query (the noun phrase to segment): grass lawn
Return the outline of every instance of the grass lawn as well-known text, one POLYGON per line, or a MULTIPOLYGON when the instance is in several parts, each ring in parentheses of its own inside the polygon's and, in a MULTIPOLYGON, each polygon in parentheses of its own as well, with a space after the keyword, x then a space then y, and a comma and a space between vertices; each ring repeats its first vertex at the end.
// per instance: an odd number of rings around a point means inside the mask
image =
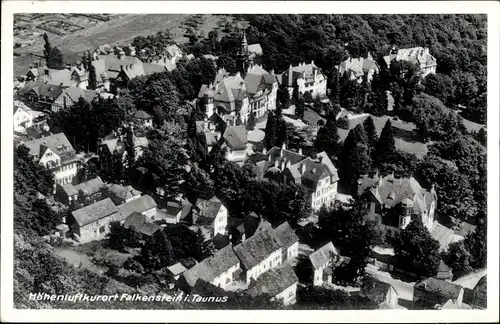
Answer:
MULTIPOLYGON (((419 141, 416 132, 416 127, 414 123, 410 123, 399 120, 394 120, 394 118, 389 116, 381 116, 383 117, 372 116, 379 137, 388 118, 391 119, 395 138, 396 147, 400 150, 405 152, 414 154, 418 157, 424 156, 428 151, 427 145, 419 141)), ((352 129, 365 120, 367 116, 356 118, 351 118, 349 128, 352 129)), ((348 130, 338 129, 340 141, 344 141, 348 134, 348 130)))
MULTIPOLYGON (((104 44, 115 45, 129 43, 137 36, 146 36, 154 34, 159 31, 171 30, 174 35, 174 39, 181 44, 189 40, 183 36, 186 28, 182 25, 188 15, 174 14, 159 14, 147 15, 141 14, 139 15, 124 15, 108 22, 99 23, 95 26, 62 36, 54 36, 50 38, 51 46, 57 46, 62 51, 65 61, 69 63, 75 62, 81 59, 83 52, 88 50, 92 51, 97 47, 104 44)), ((25 75, 28 71, 28 67, 35 59, 29 56, 29 53, 42 55, 44 43, 40 42, 16 51, 22 55, 14 58, 14 75, 25 75)), ((204 15, 207 19, 197 28, 207 35, 209 31, 216 27, 220 17, 212 15, 204 15)))

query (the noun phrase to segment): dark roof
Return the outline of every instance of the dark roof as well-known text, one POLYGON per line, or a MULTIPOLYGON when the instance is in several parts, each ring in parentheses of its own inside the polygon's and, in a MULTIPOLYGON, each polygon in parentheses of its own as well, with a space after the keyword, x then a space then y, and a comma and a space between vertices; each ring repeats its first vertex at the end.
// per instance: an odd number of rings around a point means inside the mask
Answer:
POLYGON ((251 237, 234 247, 234 251, 240 260, 242 265, 249 269, 250 269, 264 260, 271 254, 281 248, 278 240, 272 229, 268 229, 257 233, 251 237))
POLYGON ((314 269, 317 269, 327 264, 331 261, 333 255, 340 255, 337 250, 334 246, 332 242, 328 242, 328 243, 321 247, 317 250, 313 252, 309 255, 309 258, 314 269))
POLYGON ((63 91, 71 98, 73 102, 77 103, 80 97, 82 98, 89 103, 90 103, 96 98, 97 94, 97 92, 93 90, 88 90, 73 86, 74 87, 65 88, 63 91))
POLYGON ((385 300, 386 296, 391 288, 390 284, 380 281, 370 276, 366 276, 363 282, 360 292, 360 296, 367 298, 371 300, 376 303, 381 303, 385 300))
POLYGON ((30 150, 30 154, 38 157, 39 158, 44 154, 47 148, 48 148, 56 154, 60 156, 63 162, 71 160, 76 157, 76 152, 64 133, 59 133, 48 136, 25 142, 24 141, 24 145, 30 150))
POLYGON ((293 165, 301 161, 306 158, 306 156, 299 154, 295 152, 277 147, 274 147, 269 150, 267 155, 271 157, 271 162, 269 163, 274 164, 275 160, 278 159, 282 159, 282 158, 289 162, 293 165), (281 157, 281 154, 283 154, 283 157, 281 157))
POLYGON ((415 289, 419 289, 428 292, 440 295, 450 299, 454 299, 454 300, 458 299, 462 287, 453 283, 444 280, 433 278, 428 278, 415 284, 415 289))
POLYGON ((111 199, 107 198, 100 201, 72 212, 72 214, 75 219, 80 226, 84 226, 111 215, 116 212, 116 207, 111 200, 111 199))
POLYGON ((246 144, 248 143, 246 127, 243 125, 239 126, 227 126, 224 133, 223 137, 225 141, 231 149, 236 150, 242 150, 246 149, 246 144))
POLYGON ((117 207, 120 214, 121 219, 126 219, 130 215, 135 212, 142 213, 156 207, 157 205, 153 198, 148 195, 144 195, 137 199, 132 200, 117 207))
POLYGON ((245 217, 243 225, 244 225, 244 229, 246 237, 247 238, 251 237, 252 236, 256 233, 267 229, 272 229, 272 225, 269 222, 253 212, 250 213, 250 214, 245 217))
POLYGON ((142 223, 135 225, 130 226, 136 231, 140 233, 148 236, 152 236, 153 234, 159 230, 161 230, 161 227, 154 223, 148 222, 144 222, 146 223, 142 223))
POLYGON ((229 245, 214 253, 214 255, 205 259, 191 268, 186 271, 182 274, 186 280, 189 286, 193 287, 198 279, 204 280, 208 282, 212 282, 213 280, 232 267, 239 264, 239 260, 233 250, 232 246, 229 245))
POLYGON ((149 218, 146 216, 142 214, 137 212, 134 212, 128 216, 125 220, 123 224, 123 227, 127 229, 132 226, 136 226, 147 222, 149 221, 149 218))
POLYGON ((256 282, 250 285, 249 289, 244 292, 253 297, 257 297, 264 294, 268 294, 270 298, 277 295, 282 292, 289 287, 298 282, 298 279, 291 265, 285 263, 282 267, 269 270, 261 275, 256 282))
POLYGON ((30 82, 23 87, 20 91, 22 94, 31 92, 29 91, 34 91, 37 96, 41 96, 48 97, 53 99, 57 98, 62 92, 64 88, 59 85, 44 83, 43 83, 39 81, 34 81, 36 82, 30 82))
POLYGON ((421 187, 417 180, 412 177, 408 178, 395 178, 394 175, 388 175, 382 178, 377 177, 371 178, 366 176, 360 180, 361 182, 358 187, 358 196, 370 190, 380 204, 392 206, 396 205, 406 198, 409 198, 414 204, 414 209, 421 212, 424 209, 437 199, 436 194, 426 190, 421 187))
POLYGON ((100 177, 95 178, 79 184, 77 185, 67 184, 62 187, 66 194, 69 196, 77 195, 81 189, 85 195, 92 195, 98 192, 104 185, 104 183, 100 177))
POLYGON ((108 187, 108 191, 114 195, 117 198, 122 201, 125 201, 130 198, 134 197, 138 195, 141 195, 141 192, 136 190, 131 186, 125 186, 127 187, 117 184, 113 184, 108 187))
POLYGON ((211 297, 226 296, 236 296, 236 292, 225 291, 225 290, 210 283, 202 279, 198 279, 194 285, 194 286, 191 293, 193 294, 197 294, 201 296, 211 297))
POLYGON ((289 223, 285 221, 280 225, 274 229, 274 232, 278 240, 279 245, 284 249, 288 248, 295 243, 299 241, 299 239, 294 230, 290 227, 289 223))
POLYGON ((209 200, 202 199, 198 199, 195 205, 192 210, 193 223, 201 225, 210 225, 216 217, 220 210, 223 206, 221 202, 218 198, 214 196, 209 200))

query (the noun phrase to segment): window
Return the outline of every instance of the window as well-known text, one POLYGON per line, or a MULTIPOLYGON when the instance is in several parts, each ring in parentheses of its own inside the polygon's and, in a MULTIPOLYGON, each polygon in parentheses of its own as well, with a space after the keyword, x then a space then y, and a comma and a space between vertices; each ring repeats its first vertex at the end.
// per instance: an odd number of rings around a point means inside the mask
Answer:
POLYGON ((99 228, 99 233, 102 234, 105 232, 105 226, 103 226, 99 228))

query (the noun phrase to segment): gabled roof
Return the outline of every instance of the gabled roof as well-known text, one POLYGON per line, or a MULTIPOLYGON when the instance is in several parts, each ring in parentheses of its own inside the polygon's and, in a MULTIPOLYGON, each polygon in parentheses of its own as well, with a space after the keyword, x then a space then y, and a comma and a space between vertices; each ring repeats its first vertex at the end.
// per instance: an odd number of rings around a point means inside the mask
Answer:
POLYGON ((142 110, 138 110, 134 113, 134 117, 139 119, 143 119, 147 120, 153 118, 148 113, 142 110))
POLYGON ((146 216, 138 212, 134 212, 128 216, 125 220, 122 226, 126 229, 127 229, 133 226, 141 225, 141 224, 149 222, 149 217, 146 216))
POLYGON ((111 199, 107 198, 100 201, 72 212, 73 216, 79 225, 81 227, 92 223, 96 221, 116 213, 116 207, 111 200, 111 199))
POLYGON ((187 270, 180 262, 177 263, 167 268, 174 276, 182 274, 183 272, 187 270))
POLYGON ((262 55, 263 51, 261 45, 258 43, 254 44, 248 45, 248 52, 254 54, 258 55, 262 55))
POLYGON ((98 192, 104 185, 104 183, 100 177, 95 178, 79 184, 77 185, 67 184, 62 187, 65 192, 68 196, 70 196, 77 195, 81 190, 86 196, 92 195, 98 192))
POLYGON ((285 263, 282 267, 278 268, 272 269, 262 274, 255 283, 250 285, 249 289, 244 292, 250 296, 257 297, 266 293, 270 297, 274 297, 288 288, 299 281, 291 265, 285 263))
POLYGON ((59 133, 29 141, 23 143, 30 150, 30 154, 35 156, 39 158, 44 154, 47 148, 60 156, 62 161, 67 161, 72 159, 76 157, 76 152, 67 138, 64 133, 59 133))
POLYGON ((146 223, 142 223, 135 225, 130 226, 135 230, 135 231, 147 236, 153 236, 154 233, 162 229, 161 228, 161 227, 154 223, 150 222, 144 222, 146 223))
POLYGON ((209 200, 203 199, 198 199, 195 204, 192 210, 192 220, 193 224, 204 225, 211 225, 212 223, 223 206, 221 201, 215 196, 209 200))
POLYGON ((78 102, 79 98, 81 97, 90 104, 97 96, 97 92, 93 90, 87 90, 76 87, 72 87, 66 88, 62 91, 64 92, 69 96, 74 103, 78 102))
POLYGON ((299 237, 296 234, 294 230, 290 227, 289 223, 285 221, 280 225, 274 229, 274 232, 278 240, 278 244, 284 249, 286 249, 293 245, 295 243, 299 241, 299 237))
POLYGON ((185 218, 190 211, 191 211, 192 205, 188 200, 184 200, 183 202, 171 201, 167 202, 166 208, 165 208, 168 215, 171 216, 175 217, 176 215, 180 213, 180 219, 181 219, 185 218))
POLYGON ((137 199, 132 200, 117 207, 120 215, 121 219, 125 219, 133 213, 135 212, 142 213, 158 206, 152 197, 148 195, 144 195, 137 199))
POLYGON ((248 142, 246 129, 244 125, 238 126, 227 126, 224 133, 223 137, 228 146, 233 150, 245 150, 248 142))
POLYGON ((154 73, 160 73, 168 71, 172 71, 167 68, 170 67, 171 65, 171 63, 169 62, 165 64, 147 63, 143 63, 143 70, 145 75, 150 75, 154 73), (167 66, 168 63, 168 67, 167 66))
POLYGON ((340 255, 337 250, 334 246, 332 242, 328 242, 328 243, 321 247, 317 250, 313 252, 309 255, 309 258, 314 269, 317 269, 328 264, 331 260, 334 255, 340 255))
POLYGON ((416 208, 425 208, 437 199, 436 195, 422 188, 416 179, 412 177, 408 178, 395 178, 394 175, 388 175, 382 178, 375 177, 373 178, 365 177, 361 179, 361 183, 358 187, 358 194, 361 195, 368 190, 372 191, 374 195, 381 204, 392 206, 396 205, 406 198, 408 198, 414 202, 416 208))
POLYGON ((125 186, 127 187, 117 184, 113 184, 109 186, 108 187, 108 191, 114 195, 117 198, 122 201, 126 201, 126 200, 131 198, 142 194, 141 192, 135 189, 131 186, 125 186))
POLYGON ((53 84, 44 83, 40 81, 36 81, 34 82, 30 82, 25 85, 20 91, 21 93, 26 94, 32 91, 35 95, 40 96, 48 97, 54 99, 58 97, 61 93, 63 88, 58 84, 57 85, 53 84))
POLYGON ((274 233, 273 229, 268 229, 257 233, 234 247, 234 251, 240 260, 242 265, 246 267, 246 269, 250 269, 264 260, 270 255, 281 248, 278 239, 274 233))
POLYGON ((216 278, 231 268, 239 264, 239 260, 233 250, 232 246, 228 245, 220 250, 215 252, 214 255, 205 259, 191 268, 185 271, 182 275, 186 280, 187 284, 191 287, 193 287, 198 279, 201 279, 210 283, 216 278))
POLYGON ((181 50, 176 44, 172 44, 165 48, 165 51, 171 58, 175 56, 176 55, 182 55, 183 52, 181 50))
POLYGON ((433 293, 447 298, 457 300, 459 296, 460 292, 463 288, 460 286, 453 283, 447 281, 434 278, 428 278, 415 284, 415 289, 419 289, 425 291, 429 293, 433 293))

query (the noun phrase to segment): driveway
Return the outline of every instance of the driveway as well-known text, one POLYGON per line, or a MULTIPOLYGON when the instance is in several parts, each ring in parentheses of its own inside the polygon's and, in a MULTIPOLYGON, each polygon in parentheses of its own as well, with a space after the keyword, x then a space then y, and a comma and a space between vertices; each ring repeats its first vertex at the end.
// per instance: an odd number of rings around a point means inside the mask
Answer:
POLYGON ((465 276, 454 281, 453 283, 457 284, 465 288, 472 289, 473 289, 481 278, 486 275, 486 269, 484 269, 469 274, 465 276))
POLYGON ((414 300, 413 299, 413 294, 414 286, 415 282, 404 282, 398 279, 394 279, 388 272, 382 271, 373 265, 369 264, 365 269, 366 273, 371 275, 377 279, 383 282, 389 283, 394 287, 398 294, 398 298, 410 301, 414 300))

